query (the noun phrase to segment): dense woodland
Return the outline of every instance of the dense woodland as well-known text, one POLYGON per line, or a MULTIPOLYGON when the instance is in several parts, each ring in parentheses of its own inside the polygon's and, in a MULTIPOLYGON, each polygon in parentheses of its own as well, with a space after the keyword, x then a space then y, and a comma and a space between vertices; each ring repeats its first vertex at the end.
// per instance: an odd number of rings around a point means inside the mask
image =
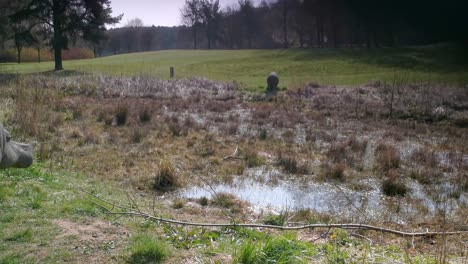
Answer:
MULTIPOLYGON (((228 8, 221 8, 219 0, 186 0, 180 14, 182 25, 173 27, 147 26, 137 18, 130 21, 123 27, 104 31, 104 26, 69 33, 68 42, 63 46, 64 50, 76 45, 90 48, 96 56, 168 49, 254 49, 299 47, 306 48, 364 47, 371 48, 426 44, 449 41, 455 41, 466 45, 468 37, 468 23, 465 15, 466 5, 464 1, 450 0, 444 2, 416 0, 411 1, 397 0, 385 0, 381 1, 365 0, 265 0, 259 3, 249 0, 240 0, 228 8)), ((16 8, 2 8, 8 5, 9 0, 3 0, 1 14, 0 49, 15 48, 19 59, 22 47, 33 47, 38 50, 53 46, 54 36, 47 24, 37 25, 30 20, 17 20, 18 10, 27 5, 16 4, 16 8)), ((107 22, 114 23, 118 20, 108 16, 107 22)), ((31 2, 50 2, 43 0, 35 0, 31 2)), ((111 5, 110 1, 100 1, 111 5)))
POLYGON ((187 49, 191 48, 208 49, 243 49, 305 47, 311 48, 334 47, 383 47, 405 45, 426 44, 445 41, 464 41, 468 37, 466 23, 464 19, 462 1, 449 1, 442 7, 438 4, 427 1, 381 1, 323 0, 288 0, 264 1, 255 6, 251 0, 239 0, 237 4, 221 11, 218 1, 187 0, 181 14, 184 25, 177 27, 144 27, 139 23, 129 23, 127 27, 113 29, 109 31, 109 40, 101 48, 114 54, 141 51, 168 49, 187 49))

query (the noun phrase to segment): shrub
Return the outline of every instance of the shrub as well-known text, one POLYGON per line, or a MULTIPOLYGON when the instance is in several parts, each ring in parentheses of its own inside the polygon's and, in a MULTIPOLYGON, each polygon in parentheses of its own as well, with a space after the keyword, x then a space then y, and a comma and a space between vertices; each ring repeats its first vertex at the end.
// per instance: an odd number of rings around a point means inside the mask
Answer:
POLYGON ((149 235, 137 235, 128 249, 129 253, 126 259, 126 263, 133 264, 158 263, 161 263, 169 254, 169 248, 164 242, 149 235))
POLYGON ((169 159, 162 159, 159 166, 159 169, 155 177, 155 180, 154 187, 159 190, 164 190, 162 191, 173 189, 180 186, 180 181, 175 168, 174 167, 172 163, 169 159))

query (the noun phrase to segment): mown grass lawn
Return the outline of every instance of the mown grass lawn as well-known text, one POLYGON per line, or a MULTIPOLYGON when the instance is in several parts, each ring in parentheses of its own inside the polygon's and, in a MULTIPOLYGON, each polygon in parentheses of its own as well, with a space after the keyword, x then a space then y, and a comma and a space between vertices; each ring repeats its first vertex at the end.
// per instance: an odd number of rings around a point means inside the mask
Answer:
MULTIPOLYGON (((400 48, 396 49, 385 48, 379 49, 323 49, 305 50, 299 49, 277 50, 177 50, 136 53, 112 56, 94 59, 69 61, 64 61, 65 74, 76 72, 101 73, 126 76, 139 75, 155 76, 165 78, 169 78, 169 67, 175 67, 176 77, 204 76, 210 79, 228 81, 235 80, 242 83, 250 90, 259 90, 265 88, 265 78, 270 72, 275 71, 281 76, 281 87, 298 87, 313 81, 323 84, 342 85, 357 85, 379 80, 390 80, 397 74, 407 74, 410 81, 419 82, 432 82, 464 85, 468 83, 468 66, 465 52, 455 45, 444 44, 440 45, 400 48)), ((9 73, 29 73, 49 71, 53 68, 53 61, 44 63, 0 64, 0 72, 9 73)))

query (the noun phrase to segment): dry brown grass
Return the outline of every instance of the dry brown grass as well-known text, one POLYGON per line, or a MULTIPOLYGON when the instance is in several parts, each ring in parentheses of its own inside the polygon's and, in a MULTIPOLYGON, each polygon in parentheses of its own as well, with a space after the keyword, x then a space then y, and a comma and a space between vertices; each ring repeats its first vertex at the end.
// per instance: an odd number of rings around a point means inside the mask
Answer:
POLYGON ((384 171, 388 171, 391 169, 395 169, 399 167, 400 165, 401 160, 400 158, 400 154, 397 148, 391 145, 384 143, 380 143, 377 147, 375 151, 376 153, 376 158, 377 166, 384 171))
MULTIPOLYGON (((157 91, 150 97, 151 81, 131 80, 132 85, 143 83, 140 94, 123 88, 116 79, 108 81, 118 86, 113 93, 110 86, 99 83, 95 87, 106 92, 79 92, 73 80, 43 80, 45 96, 31 84, 42 83, 36 80, 22 82, 20 91, 9 90, 14 98, 15 110, 9 116, 11 126, 24 137, 38 142, 37 155, 42 160, 56 160, 60 156, 66 156, 74 162, 70 169, 104 179, 108 179, 149 192, 154 191, 154 184, 168 190, 189 183, 194 185, 203 183, 192 173, 199 173, 212 182, 232 183, 248 167, 279 165, 292 181, 311 181, 319 178, 352 184, 366 175, 381 175, 388 186, 399 184, 411 176, 432 191, 439 182, 450 180, 461 184, 460 190, 453 190, 453 198, 467 189, 465 181, 467 166, 462 156, 468 151, 466 143, 466 129, 450 123, 454 114, 466 111, 462 100, 454 99, 448 105, 451 115, 430 121, 442 123, 421 123, 420 119, 404 120, 402 107, 396 103, 394 120, 387 120, 376 88, 308 87, 281 94, 275 102, 255 101, 231 91, 221 91, 217 96, 205 90, 188 95, 182 87, 176 91, 157 91), (244 160, 225 162, 221 159, 238 147, 245 152, 244 160), (416 152, 400 156, 408 140, 418 147, 416 152), (159 161, 171 156, 172 166, 160 166, 159 161), (439 157, 441 151, 448 154, 443 163, 439 157), (68 82, 66 92, 60 89, 63 82, 68 82), (117 121, 120 112, 125 122, 117 121), (283 150, 280 156, 277 149, 283 150), (390 176, 396 172, 398 177, 390 176)), ((448 89, 452 97, 458 92, 448 89)), ((436 101, 431 107, 441 106, 436 101)))

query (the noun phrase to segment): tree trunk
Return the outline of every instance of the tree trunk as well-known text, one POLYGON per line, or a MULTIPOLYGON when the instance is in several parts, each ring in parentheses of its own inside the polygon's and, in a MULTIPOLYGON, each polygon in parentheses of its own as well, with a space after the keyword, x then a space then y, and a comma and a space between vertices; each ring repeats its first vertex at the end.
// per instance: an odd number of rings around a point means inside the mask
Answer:
POLYGON ((17 63, 20 64, 21 62, 21 54, 22 48, 21 46, 17 46, 17 63))
POLYGON ((196 51, 197 47, 197 30, 195 25, 191 26, 193 27, 193 34, 194 48, 196 51))
POLYGON ((54 53, 55 69, 56 71, 63 70, 62 62, 62 58, 63 38, 61 24, 61 20, 60 16, 63 15, 61 12, 62 11, 60 7, 60 0, 53 0, 53 24, 54 36, 53 45, 54 53))
POLYGON ((288 27, 287 23, 288 11, 286 4, 286 1, 284 5, 283 16, 283 25, 284 43, 284 47, 286 50, 289 46, 288 39, 288 27))
POLYGON ((41 63, 41 49, 39 46, 37 49, 38 59, 38 63, 41 63))
POLYGON ((54 45, 54 53, 55 69, 56 71, 63 70, 62 61, 62 48, 58 45, 54 45))

